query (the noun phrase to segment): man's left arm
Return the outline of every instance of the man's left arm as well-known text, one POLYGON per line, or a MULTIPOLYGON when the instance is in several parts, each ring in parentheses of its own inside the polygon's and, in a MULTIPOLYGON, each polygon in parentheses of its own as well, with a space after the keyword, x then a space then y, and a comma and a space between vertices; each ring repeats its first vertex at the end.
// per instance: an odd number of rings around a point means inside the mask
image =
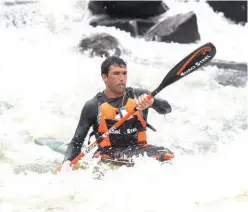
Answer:
POLYGON ((166 114, 171 112, 172 110, 171 106, 166 100, 159 98, 154 97, 154 101, 151 107, 152 108, 158 112, 160 114, 166 114))

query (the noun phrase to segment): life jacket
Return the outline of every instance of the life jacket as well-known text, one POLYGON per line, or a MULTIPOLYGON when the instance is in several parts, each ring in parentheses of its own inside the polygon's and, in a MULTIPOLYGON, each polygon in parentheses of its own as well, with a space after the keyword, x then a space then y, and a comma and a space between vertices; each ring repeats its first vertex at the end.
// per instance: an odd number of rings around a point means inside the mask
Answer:
MULTIPOLYGON (((103 148, 112 147, 126 147, 139 144, 138 145, 142 146, 147 144, 146 126, 150 128, 154 131, 157 131, 153 127, 146 122, 141 113, 137 111, 134 115, 127 120, 116 130, 109 135, 106 139, 99 143, 99 147, 103 148)), ((135 99, 135 95, 132 88, 126 88, 125 94, 128 99, 127 100, 126 105, 121 108, 116 108, 110 105, 103 97, 102 91, 96 95, 98 102, 98 106, 99 104, 97 120, 98 124, 98 127, 94 129, 90 135, 88 143, 90 143, 90 137, 94 135, 97 138, 105 132, 127 113, 133 110, 136 105, 135 99)))
MULTIPOLYGON (((141 146, 147 144, 146 126, 146 122, 140 112, 136 111, 132 117, 127 120, 117 129, 111 133, 110 133, 108 137, 99 143, 100 148, 113 147, 127 147, 133 145, 139 145, 141 146)), ((125 106, 121 108, 116 108, 112 106, 106 102, 100 105, 99 112, 99 121, 98 134, 100 135, 106 132, 120 119, 127 113, 132 111, 136 107, 136 103, 134 99, 128 98, 127 102, 125 106)))

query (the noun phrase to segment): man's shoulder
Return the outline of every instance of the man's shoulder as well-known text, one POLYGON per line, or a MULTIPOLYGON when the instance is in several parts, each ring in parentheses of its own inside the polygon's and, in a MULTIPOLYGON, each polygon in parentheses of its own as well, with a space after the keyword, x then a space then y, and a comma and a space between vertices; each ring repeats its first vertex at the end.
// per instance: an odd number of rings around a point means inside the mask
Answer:
POLYGON ((102 92, 100 92, 95 95, 90 99, 89 99, 85 102, 85 106, 92 107, 99 105, 98 104, 99 99, 102 95, 102 92))

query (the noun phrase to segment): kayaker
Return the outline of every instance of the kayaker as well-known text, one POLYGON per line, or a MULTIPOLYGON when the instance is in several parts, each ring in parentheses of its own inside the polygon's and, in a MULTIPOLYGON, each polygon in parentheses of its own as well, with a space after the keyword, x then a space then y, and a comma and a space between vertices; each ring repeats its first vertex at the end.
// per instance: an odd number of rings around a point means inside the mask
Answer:
POLYGON ((127 76, 127 65, 125 61, 118 57, 113 56, 105 59, 101 65, 101 75, 106 87, 103 91, 98 93, 91 99, 86 102, 82 110, 78 125, 71 141, 68 146, 63 162, 62 169, 64 168, 68 169, 69 164, 80 152, 90 128, 92 127, 94 131, 90 134, 97 137, 105 132, 115 123, 129 111, 131 111, 136 105, 139 110, 130 118, 116 130, 111 133, 107 139, 99 143, 97 151, 94 153, 94 157, 100 157, 102 160, 107 159, 117 159, 121 161, 123 159, 146 154, 147 156, 152 157, 160 161, 164 161, 173 158, 173 153, 168 149, 164 147, 152 145, 147 143, 147 138, 146 131, 148 126, 151 130, 155 130, 152 126, 147 123, 148 109, 152 108, 160 114, 166 114, 171 112, 171 106, 167 101, 159 98, 153 98, 147 101, 146 97, 149 93, 149 90, 127 87, 126 88, 127 76))

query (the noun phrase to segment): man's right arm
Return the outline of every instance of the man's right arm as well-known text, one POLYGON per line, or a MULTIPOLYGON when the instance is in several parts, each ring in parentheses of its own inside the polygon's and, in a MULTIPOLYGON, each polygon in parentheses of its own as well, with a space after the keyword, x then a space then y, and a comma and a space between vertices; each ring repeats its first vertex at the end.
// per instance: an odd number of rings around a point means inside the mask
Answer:
POLYGON ((82 109, 80 119, 78 124, 74 135, 70 143, 69 144, 65 154, 64 160, 63 162, 67 161, 67 160, 71 161, 79 155, 86 136, 90 128, 94 123, 96 119, 97 111, 97 104, 94 100, 94 99, 87 102, 86 103, 82 109))
MULTIPOLYGON (((160 114, 166 114, 171 112, 172 110, 171 106, 168 102, 168 101, 165 100, 157 97, 154 97, 154 102, 152 106, 150 107, 152 108, 160 114)), ((136 88, 135 90, 134 88, 134 92, 137 97, 143 94, 150 94, 150 91, 146 90, 147 89, 136 88)), ((144 111, 146 113, 147 113, 147 109, 146 112, 144 111)))

